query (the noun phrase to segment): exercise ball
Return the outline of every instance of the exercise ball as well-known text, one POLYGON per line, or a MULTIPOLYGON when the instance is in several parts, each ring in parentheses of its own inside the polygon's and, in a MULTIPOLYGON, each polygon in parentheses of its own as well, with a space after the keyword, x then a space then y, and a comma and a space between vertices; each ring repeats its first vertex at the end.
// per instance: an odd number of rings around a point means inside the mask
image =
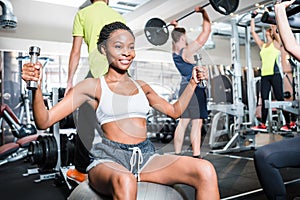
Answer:
MULTIPOLYGON (((183 198, 173 187, 164 185, 147 182, 138 182, 138 187, 137 200, 155 200, 159 199, 170 200, 183 200, 183 198)), ((89 186, 88 181, 87 181, 80 183, 72 192, 68 198, 68 200, 111 200, 111 198, 97 193, 89 186)))

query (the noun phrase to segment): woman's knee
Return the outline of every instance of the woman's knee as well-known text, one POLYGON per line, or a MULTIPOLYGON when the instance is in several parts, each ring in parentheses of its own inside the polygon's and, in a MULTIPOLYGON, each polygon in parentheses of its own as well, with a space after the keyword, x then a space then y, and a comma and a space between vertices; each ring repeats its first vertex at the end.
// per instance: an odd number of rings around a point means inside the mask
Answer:
POLYGON ((114 190, 118 189, 119 190, 127 190, 136 191, 137 185, 137 181, 135 176, 131 173, 117 173, 113 175, 111 179, 112 186, 114 189, 114 190))
POLYGON ((89 174, 89 182, 93 189, 97 191, 102 194, 111 195, 115 196, 116 195, 128 195, 129 192, 136 193, 137 187, 137 183, 136 179, 134 175, 128 171, 126 172, 121 170, 117 170, 117 169, 112 172, 105 171, 105 166, 103 170, 102 165, 98 165, 90 170, 88 176, 89 174))
POLYGON ((212 182, 217 181, 217 177, 216 172, 214 167, 209 161, 203 160, 199 160, 199 162, 203 162, 200 164, 196 164, 195 166, 198 178, 197 176, 196 178, 199 182, 200 179, 202 182, 214 183, 212 182))

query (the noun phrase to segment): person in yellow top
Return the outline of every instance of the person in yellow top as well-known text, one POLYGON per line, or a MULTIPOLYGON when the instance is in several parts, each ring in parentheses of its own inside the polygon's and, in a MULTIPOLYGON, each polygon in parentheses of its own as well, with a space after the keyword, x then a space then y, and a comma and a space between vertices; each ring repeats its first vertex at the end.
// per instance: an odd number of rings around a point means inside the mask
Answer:
MULTIPOLYGON (((284 49, 281 43, 280 38, 276 30, 276 25, 270 25, 270 28, 266 30, 265 36, 267 41, 265 42, 261 40, 259 36, 255 31, 255 16, 258 14, 254 11, 251 16, 251 33, 254 40, 260 49, 260 55, 262 63, 261 70, 261 76, 260 93, 262 101, 261 112, 261 123, 256 126, 250 128, 253 130, 258 131, 267 132, 266 122, 268 115, 268 110, 265 105, 265 100, 269 100, 269 94, 272 88, 273 93, 277 101, 284 101, 283 90, 283 81, 281 73, 282 69, 281 67, 284 62, 287 62, 286 57, 287 53, 284 49)), ((289 125, 290 121, 289 112, 283 111, 284 116, 286 124, 279 129, 282 131, 291 131, 289 125)))
MULTIPOLYGON (((108 24, 119 21, 125 23, 125 20, 119 13, 108 6, 109 0, 91 0, 91 5, 88 6, 78 11, 74 19, 72 35, 73 35, 73 41, 69 61, 67 86, 65 92, 65 96, 73 86, 74 78, 75 73, 78 67, 81 51, 83 41, 87 44, 89 56, 89 71, 85 78, 92 77, 97 78, 106 73, 108 69, 108 63, 106 57, 99 53, 97 47, 97 43, 99 36, 99 34, 103 27, 108 24)), ((89 152, 88 150, 92 142, 94 131, 93 125, 91 125, 90 114, 91 110, 88 105, 84 104, 79 109, 78 117, 76 126, 77 130, 77 135, 76 139, 74 161, 75 169, 69 169, 67 172, 67 178, 80 183, 86 179, 86 168, 90 163, 89 152), (88 132, 91 135, 87 135, 88 132)))
MULTIPOLYGON (((254 158, 254 163, 257 176, 267 199, 281 200, 292 199, 299 199, 299 192, 297 197, 292 193, 288 193, 284 180, 281 173, 281 169, 288 168, 300 168, 300 137, 296 137, 291 138, 283 139, 279 141, 270 143, 259 148, 255 151, 254 158)), ((291 56, 293 56, 299 63, 300 57, 300 46, 297 41, 290 27, 286 9, 296 1, 294 0, 290 1, 284 1, 275 3, 274 7, 277 26, 281 37, 282 42, 285 48, 291 56)))
POLYGON ((108 68, 108 64, 105 57, 98 52, 97 47, 97 42, 99 34, 103 26, 112 22, 119 21, 125 23, 125 20, 119 13, 108 6, 108 0, 91 0, 92 4, 78 11, 74 19, 73 30, 72 34, 73 36, 73 42, 69 60, 68 75, 66 94, 73 85, 73 81, 74 75, 78 67, 80 56, 80 52, 83 41, 87 44, 88 48, 89 58, 89 66, 90 70, 87 77, 98 77, 106 73, 108 68), (97 62, 99 59, 101 62, 97 62))

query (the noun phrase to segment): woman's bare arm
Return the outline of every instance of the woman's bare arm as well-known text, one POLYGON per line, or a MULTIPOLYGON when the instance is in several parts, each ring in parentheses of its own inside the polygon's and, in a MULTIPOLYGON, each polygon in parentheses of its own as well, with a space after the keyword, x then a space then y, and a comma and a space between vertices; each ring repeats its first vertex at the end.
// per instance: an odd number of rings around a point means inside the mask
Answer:
POLYGON ((276 20, 278 28, 281 38, 283 44, 288 52, 292 55, 297 59, 300 60, 300 47, 295 38, 289 25, 288 19, 286 13, 286 8, 294 2, 294 0, 290 1, 285 1, 281 3, 277 4, 275 4, 275 8, 276 20))
POLYGON ((36 125, 40 129, 44 129, 48 128, 55 123, 59 121, 71 113, 82 104, 89 101, 93 106, 95 99, 95 94, 92 93, 92 91, 96 91, 95 87, 99 87, 99 84, 95 83, 98 81, 91 79, 87 79, 77 84, 60 102, 55 105, 49 110, 46 107, 44 103, 44 98, 42 94, 41 85, 40 85, 42 77, 39 76, 41 68, 41 64, 39 63, 35 65, 30 63, 23 65, 22 72, 22 77, 25 82, 30 80, 39 82, 39 85, 37 89, 32 91, 32 105, 33 113, 36 125))
POLYGON ((255 19, 253 18, 251 18, 250 26, 251 28, 251 33, 254 40, 260 49, 264 43, 264 41, 262 41, 257 33, 256 34, 255 27, 255 19))
POLYGON ((201 12, 202 14, 203 22, 202 26, 202 30, 195 40, 189 43, 188 45, 183 52, 183 53, 182 57, 187 61, 191 63, 194 63, 193 56, 198 51, 204 46, 208 39, 211 32, 211 23, 208 15, 206 11, 200 7, 197 7, 195 8, 196 12, 201 12))
POLYGON ((139 81, 139 82, 149 101, 150 105, 151 106, 155 109, 175 119, 179 117, 187 107, 193 94, 196 87, 200 80, 207 79, 208 75, 207 70, 205 67, 200 67, 203 71, 199 73, 198 71, 197 75, 197 79, 195 76, 196 71, 194 67, 193 75, 194 74, 186 88, 182 94, 175 103, 172 104, 167 101, 158 95, 149 85, 142 81, 139 81))

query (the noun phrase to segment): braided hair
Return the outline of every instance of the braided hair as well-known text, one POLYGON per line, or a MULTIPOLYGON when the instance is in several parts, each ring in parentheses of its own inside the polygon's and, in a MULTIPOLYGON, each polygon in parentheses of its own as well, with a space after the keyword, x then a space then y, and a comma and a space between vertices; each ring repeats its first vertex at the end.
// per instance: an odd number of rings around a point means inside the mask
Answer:
POLYGON ((125 30, 129 32, 134 38, 134 35, 131 29, 123 23, 121 22, 115 22, 108 24, 104 26, 100 32, 100 33, 97 44, 98 50, 101 54, 101 45, 106 46, 106 43, 107 41, 110 37, 113 32, 119 30, 125 30))

